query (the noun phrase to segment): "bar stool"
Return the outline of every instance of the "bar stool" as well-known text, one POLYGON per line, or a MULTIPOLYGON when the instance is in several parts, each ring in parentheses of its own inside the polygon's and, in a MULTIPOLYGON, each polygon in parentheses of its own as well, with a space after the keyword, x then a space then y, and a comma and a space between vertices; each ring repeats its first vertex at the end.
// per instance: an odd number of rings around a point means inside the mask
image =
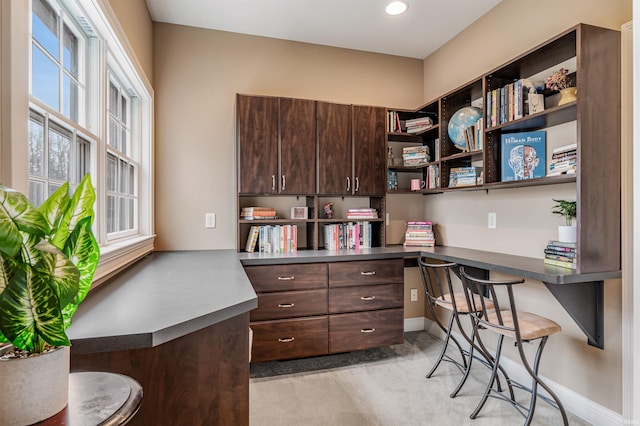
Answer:
MULTIPOLYGON (((445 334, 445 338, 438 359, 425 377, 430 379, 442 361, 452 362, 463 374, 462 378, 450 396, 452 398, 456 396, 468 378, 476 347, 473 337, 469 337, 465 332, 460 321, 460 316, 470 315, 469 306, 466 301, 465 292, 454 292, 451 280, 451 269, 459 266, 455 263, 430 263, 423 257, 419 257, 418 262, 427 301, 427 305, 433 319, 437 325, 445 334), (461 333, 469 344, 469 350, 463 348, 459 341, 452 335, 453 322, 455 321, 461 333), (436 305, 450 312, 446 327, 440 320, 435 309, 436 305), (460 362, 446 353, 450 340, 455 344, 460 354, 460 362)), ((484 365, 492 367, 492 360, 479 359, 484 365)), ((489 306, 493 306, 490 300, 484 301, 489 306)), ((481 304, 478 299, 477 304, 481 304)))
POLYGON ((524 283, 524 279, 514 280, 484 280, 472 277, 465 272, 464 267, 460 267, 460 274, 463 284, 464 291, 470 314, 474 321, 474 329, 475 339, 483 352, 490 354, 481 338, 479 331, 483 329, 497 334, 498 338, 491 377, 483 395, 476 408, 469 418, 475 419, 486 402, 489 396, 508 401, 525 419, 525 425, 530 425, 533 418, 538 396, 545 401, 559 410, 562 416, 564 425, 568 425, 566 413, 562 404, 554 392, 540 378, 538 374, 541 355, 549 336, 561 331, 561 327, 550 319, 531 313, 517 310, 512 286, 524 283), (532 380, 530 388, 507 378, 511 395, 507 396, 493 386, 496 381, 504 336, 515 339, 515 344, 518 350, 522 363, 532 380), (532 368, 529 363, 523 349, 523 342, 539 341, 532 368), (530 392, 530 402, 528 407, 516 401, 513 394, 512 386, 530 392), (502 309, 496 296, 495 287, 505 287, 509 303, 508 308, 502 309), (538 385, 545 389, 552 399, 538 395, 538 385), (493 303, 492 307, 488 305, 485 298, 476 298, 476 294, 486 294, 493 303))

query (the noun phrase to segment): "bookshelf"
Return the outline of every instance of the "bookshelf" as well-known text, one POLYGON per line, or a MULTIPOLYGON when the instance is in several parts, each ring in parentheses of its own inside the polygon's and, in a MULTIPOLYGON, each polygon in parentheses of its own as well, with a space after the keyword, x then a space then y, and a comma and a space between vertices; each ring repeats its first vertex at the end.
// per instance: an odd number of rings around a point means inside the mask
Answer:
MULTIPOLYGON (((422 143, 430 139, 438 141, 440 157, 435 163, 440 173, 439 188, 419 191, 424 194, 454 191, 467 191, 507 189, 526 191, 526 187, 574 183, 576 188, 578 235, 578 263, 581 273, 615 270, 620 270, 620 76, 619 31, 582 24, 578 24, 486 73, 447 93, 427 105, 439 118, 439 123, 432 136, 414 135, 388 130, 387 137, 389 147, 394 147, 401 143, 422 143), (546 136, 545 175, 536 178, 506 181, 502 180, 503 165, 502 138, 506 135, 522 135, 543 130, 546 136), (451 140, 448 133, 448 125, 455 112, 467 106, 476 106, 483 111, 482 150, 460 150, 451 140), (537 88, 537 97, 529 98, 528 91, 523 89, 522 109, 517 113, 507 114, 503 120, 487 121, 491 115, 490 102, 500 90, 508 92, 521 83, 537 88), (566 68, 577 89, 577 100, 559 105, 560 93, 544 88, 544 80, 560 68, 566 68), (576 144, 577 165, 574 174, 548 175, 554 149, 569 144, 576 144), (452 172, 463 167, 475 167, 482 172, 482 180, 474 185, 449 187, 452 172)), ((395 110, 403 118, 414 117, 425 113, 423 106, 415 110, 395 110)), ((391 165, 387 168, 398 173, 413 173, 391 165)))

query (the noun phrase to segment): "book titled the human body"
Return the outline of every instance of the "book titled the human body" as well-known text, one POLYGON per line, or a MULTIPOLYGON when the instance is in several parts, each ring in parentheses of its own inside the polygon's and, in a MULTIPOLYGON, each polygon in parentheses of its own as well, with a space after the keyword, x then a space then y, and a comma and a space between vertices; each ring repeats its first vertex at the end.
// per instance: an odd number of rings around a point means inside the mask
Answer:
POLYGON ((531 132, 509 133, 505 133, 501 135, 501 181, 506 182, 510 181, 546 177, 546 131, 529 131, 531 132))

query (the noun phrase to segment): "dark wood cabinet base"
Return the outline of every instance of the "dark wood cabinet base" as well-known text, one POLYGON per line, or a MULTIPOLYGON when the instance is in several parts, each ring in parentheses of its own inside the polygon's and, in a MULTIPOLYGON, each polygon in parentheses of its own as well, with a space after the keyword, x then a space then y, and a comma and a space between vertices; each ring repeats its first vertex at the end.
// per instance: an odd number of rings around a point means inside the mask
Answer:
POLYGON ((71 371, 107 371, 127 375, 137 380, 143 387, 144 396, 139 412, 131 421, 130 425, 203 425, 208 424, 231 425, 249 425, 249 312, 229 319, 155 347, 140 349, 79 355, 71 354, 71 371))

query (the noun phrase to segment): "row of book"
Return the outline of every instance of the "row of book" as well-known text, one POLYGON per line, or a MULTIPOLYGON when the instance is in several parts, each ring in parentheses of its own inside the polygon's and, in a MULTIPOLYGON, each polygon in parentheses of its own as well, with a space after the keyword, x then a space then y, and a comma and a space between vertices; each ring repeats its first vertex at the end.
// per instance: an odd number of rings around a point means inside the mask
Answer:
POLYGON ((347 219, 352 219, 356 220, 361 219, 374 219, 378 218, 378 211, 374 208, 349 208, 347 212, 347 219))
POLYGON ((521 79, 486 93, 486 123, 487 127, 493 127, 544 110, 544 98, 542 94, 537 94, 534 87, 530 87, 521 79))
POLYGON ((472 125, 466 128, 463 133, 466 145, 466 151, 470 152, 475 151, 482 151, 483 128, 483 124, 482 120, 478 120, 472 125))
POLYGON ((457 187, 474 186, 478 184, 478 180, 477 180, 480 176, 482 171, 482 167, 468 166, 463 167, 459 167, 451 168, 449 172, 449 187, 452 188, 457 187))
POLYGON ((240 219, 245 220, 256 220, 279 219, 275 209, 271 207, 242 207, 240 214, 240 219))
POLYGON ((411 221, 406 224, 405 239, 403 245, 409 247, 431 247, 435 246, 435 236, 433 230, 433 225, 431 221, 411 221))
POLYGON ((421 146, 412 146, 403 148, 403 166, 419 166, 426 165, 430 160, 430 151, 427 145, 421 146))
POLYGON ((388 132, 408 133, 415 134, 425 131, 433 126, 433 120, 429 117, 425 116, 404 120, 401 119, 397 111, 388 111, 388 132))
POLYGON ((546 176, 554 176, 564 174, 575 174, 577 165, 577 144, 575 143, 553 149, 552 156, 549 166, 549 170, 546 176))
POLYGON ((550 240, 544 251, 545 253, 544 263, 547 264, 566 268, 575 269, 577 265, 576 261, 577 257, 577 243, 563 242, 550 240))
POLYGON ((357 222, 349 222, 324 225, 324 247, 326 250, 333 251, 345 249, 352 250, 358 250, 362 248, 372 248, 372 226, 370 222, 366 221, 359 221, 357 222))
POLYGON ((263 225, 261 226, 251 226, 247 239, 245 247, 245 251, 251 253, 257 251, 263 253, 295 253, 297 250, 297 225, 263 225))
POLYGON ((426 188, 431 189, 440 188, 440 167, 437 165, 431 165, 427 167, 426 176, 426 188))

